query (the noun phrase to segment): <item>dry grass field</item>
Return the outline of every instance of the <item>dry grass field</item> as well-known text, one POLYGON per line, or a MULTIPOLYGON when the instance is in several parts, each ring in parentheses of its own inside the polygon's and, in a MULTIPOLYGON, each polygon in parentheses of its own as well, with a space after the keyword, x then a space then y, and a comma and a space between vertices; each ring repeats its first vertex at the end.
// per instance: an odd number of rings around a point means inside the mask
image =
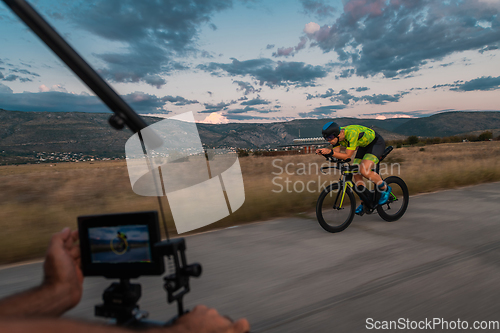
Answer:
MULTIPOLYGON (((0 166, 0 221, 1 225, 0 242, 0 263, 4 264, 43 256, 50 235, 66 226, 76 228, 76 217, 81 215, 148 210, 158 210, 157 198, 141 197, 132 192, 128 178, 125 161, 108 161, 104 162, 67 163, 9 166, 0 166)), ((314 211, 315 203, 321 188, 339 177, 332 175, 323 175, 317 170, 325 160, 317 154, 273 157, 245 157, 240 159, 245 186, 246 199, 244 205, 232 215, 196 232, 276 217, 314 211)), ((395 149, 384 162, 381 169, 382 176, 398 175, 405 180, 412 194, 500 180, 500 142, 485 142, 445 144, 395 149)), ((168 229, 175 235, 175 227, 169 212, 168 201, 164 198, 168 229)))

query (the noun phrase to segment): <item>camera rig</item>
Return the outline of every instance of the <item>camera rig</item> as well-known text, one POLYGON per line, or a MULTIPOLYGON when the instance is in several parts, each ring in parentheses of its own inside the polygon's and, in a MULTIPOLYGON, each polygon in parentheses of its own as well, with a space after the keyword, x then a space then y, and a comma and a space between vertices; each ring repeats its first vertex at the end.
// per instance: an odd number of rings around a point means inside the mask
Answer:
MULTIPOLYGON (((121 130, 126 126, 135 133, 139 133, 144 148, 141 132, 148 132, 148 147, 154 148, 162 144, 161 138, 148 129, 147 125, 144 121, 99 75, 37 12, 33 7, 24 0, 2 0, 50 49, 109 107, 114 114, 109 119, 109 124, 117 130, 121 130)), ((198 277, 201 273, 201 266, 197 264, 187 265, 185 253, 186 246, 183 238, 169 240, 160 198, 158 197, 166 234, 167 240, 155 244, 155 249, 162 255, 173 260, 175 272, 164 277, 168 303, 177 302, 179 317, 184 313, 183 298, 189 291, 189 280, 191 276, 198 277)), ((114 283, 106 289, 103 296, 104 304, 96 306, 96 315, 115 318, 119 324, 135 324, 140 323, 145 314, 139 310, 137 302, 141 296, 141 285, 130 283, 130 277, 125 275, 118 283, 114 283)))
POLYGON ((95 306, 95 315, 97 316, 115 319, 117 324, 125 326, 140 327, 154 325, 168 325, 184 314, 183 298, 190 290, 189 281, 190 277, 199 277, 202 272, 201 264, 195 263, 188 265, 186 259, 185 251, 186 247, 184 238, 163 241, 155 244, 154 249, 174 262, 175 272, 164 277, 164 288, 167 293, 167 299, 168 303, 177 302, 178 316, 165 323, 161 323, 145 320, 149 313, 139 310, 137 302, 141 296, 141 284, 132 284, 128 278, 121 278, 119 283, 113 283, 104 291, 103 298, 104 303, 95 306))

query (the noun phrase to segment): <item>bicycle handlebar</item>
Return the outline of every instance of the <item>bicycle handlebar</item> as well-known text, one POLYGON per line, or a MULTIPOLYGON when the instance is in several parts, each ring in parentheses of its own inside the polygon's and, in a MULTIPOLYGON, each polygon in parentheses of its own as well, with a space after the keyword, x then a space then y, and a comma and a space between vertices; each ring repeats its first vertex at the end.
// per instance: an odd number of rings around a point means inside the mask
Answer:
POLYGON ((332 168, 341 170, 342 171, 352 170, 353 171, 357 170, 359 167, 358 165, 352 166, 348 165, 348 164, 351 160, 350 158, 343 160, 331 156, 327 156, 319 153, 319 155, 321 155, 330 162, 337 164, 334 166, 321 167, 320 170, 323 174, 326 174, 323 170, 332 168))
POLYGON ((318 154, 324 157, 329 161, 335 163, 348 163, 352 160, 349 158, 345 160, 342 160, 331 156, 327 156, 323 154, 319 153, 318 154))

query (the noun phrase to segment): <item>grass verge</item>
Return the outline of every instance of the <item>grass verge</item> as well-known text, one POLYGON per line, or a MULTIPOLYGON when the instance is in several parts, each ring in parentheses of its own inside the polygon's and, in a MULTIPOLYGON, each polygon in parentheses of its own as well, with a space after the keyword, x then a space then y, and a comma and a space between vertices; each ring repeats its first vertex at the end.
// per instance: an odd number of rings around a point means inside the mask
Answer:
MULTIPOLYGON (((71 163, 7 166, 0 166, 0 222, 3 230, 0 236, 0 264, 42 257, 51 235, 66 226, 76 228, 76 216, 84 215, 151 210, 158 210, 156 198, 136 196, 131 189, 124 160, 94 163, 71 163)), ((230 216, 195 232, 205 231, 255 221, 313 211, 321 188, 336 180, 338 176, 320 174, 319 169, 325 160, 316 154, 272 157, 245 157, 240 159, 245 186, 245 204, 230 216)), ((500 180, 500 142, 479 142, 475 143, 459 143, 428 146, 422 151, 419 147, 397 148, 389 155, 381 169, 382 176, 397 175, 404 179, 408 186, 411 194, 428 192, 500 180)), ((164 199, 169 232, 175 235, 175 226, 166 199, 164 199)))

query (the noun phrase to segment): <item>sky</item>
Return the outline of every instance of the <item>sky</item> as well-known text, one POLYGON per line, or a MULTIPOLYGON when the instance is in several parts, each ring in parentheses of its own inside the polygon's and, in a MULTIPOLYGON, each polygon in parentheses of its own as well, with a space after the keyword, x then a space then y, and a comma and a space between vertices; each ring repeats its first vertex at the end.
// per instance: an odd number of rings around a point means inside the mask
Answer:
MULTIPOLYGON (((140 114, 169 117, 192 110, 197 122, 217 123, 240 122, 266 122, 343 117, 373 118, 420 117, 447 111, 484 111, 499 110, 500 68, 500 0, 163 0, 147 1, 125 0, 29 0, 42 15, 111 86, 140 114)), ((8 110, 33 111, 108 112, 107 108, 0 0, 0 108, 8 110)))

